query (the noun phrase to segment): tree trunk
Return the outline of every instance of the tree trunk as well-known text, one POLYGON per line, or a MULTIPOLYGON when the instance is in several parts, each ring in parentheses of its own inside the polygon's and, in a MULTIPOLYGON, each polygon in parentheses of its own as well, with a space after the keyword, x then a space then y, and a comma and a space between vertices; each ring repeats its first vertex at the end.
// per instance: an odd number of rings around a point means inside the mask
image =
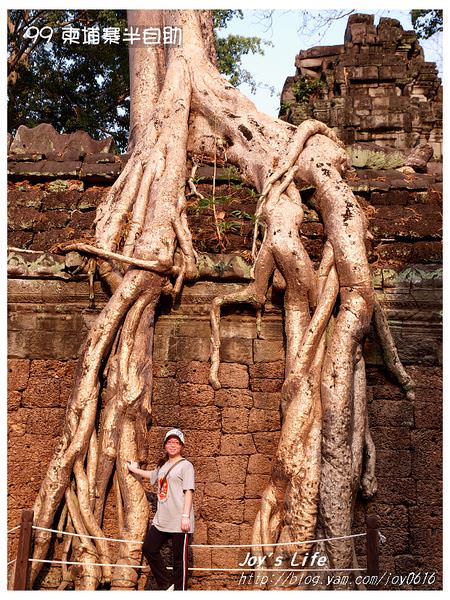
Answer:
MULTIPOLYGON (((148 509, 143 489, 124 466, 125 460, 145 460, 145 434, 151 413, 152 345, 155 309, 162 293, 177 293, 184 279, 196 278, 196 255, 186 220, 186 157, 210 159, 222 153, 261 194, 256 213, 265 233, 254 262, 254 279, 244 292, 215 299, 211 312, 212 338, 211 386, 218 389, 220 306, 243 301, 262 308, 272 275, 285 285, 286 378, 283 388, 283 424, 270 481, 264 492, 253 534, 254 553, 271 552, 272 544, 284 541, 283 555, 310 549, 290 542, 315 539, 318 519, 326 538, 350 535, 353 505, 363 476, 367 494, 374 490, 373 453, 367 425, 364 368, 360 349, 372 317, 373 291, 365 249, 366 225, 361 210, 341 176, 348 163, 340 141, 323 123, 308 120, 297 128, 259 112, 256 107, 218 73, 212 54, 211 24, 207 11, 129 11, 129 26, 179 26, 183 32, 182 46, 130 49, 131 97, 130 160, 97 211, 95 245, 71 244, 65 247, 98 257, 99 273, 111 287, 111 298, 91 329, 80 359, 61 441, 50 464, 35 504, 36 525, 50 528, 61 502, 67 503, 67 520, 78 534, 102 537, 102 521, 107 487, 113 476, 116 484, 120 539, 142 540, 147 525, 148 509), (327 239, 321 263, 316 270, 302 244, 299 232, 303 217, 302 201, 295 184, 297 177, 316 186, 327 239), (99 406, 104 385, 104 407, 99 406), (362 457, 370 455, 367 468, 362 457)), ((72 553, 84 566, 70 572, 76 588, 93 589, 110 580, 113 589, 135 589, 139 571, 124 567, 96 567, 92 563, 111 563, 112 552, 107 543, 81 537, 72 553)), ((351 568, 354 548, 348 539, 325 544, 330 567, 351 568)), ((132 542, 121 545, 117 565, 140 564, 141 546, 132 542)), ((50 535, 40 531, 36 536, 34 559, 46 557, 50 535)), ((36 577, 41 563, 33 562, 32 578, 36 577)))

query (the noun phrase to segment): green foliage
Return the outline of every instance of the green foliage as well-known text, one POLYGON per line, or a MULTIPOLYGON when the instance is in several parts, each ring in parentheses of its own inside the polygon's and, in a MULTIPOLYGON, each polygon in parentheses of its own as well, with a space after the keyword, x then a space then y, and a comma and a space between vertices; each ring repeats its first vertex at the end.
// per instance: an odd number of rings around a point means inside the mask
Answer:
POLYGON ((21 123, 30 127, 42 122, 51 123, 58 132, 72 132, 78 129, 84 130, 97 139, 112 135, 119 149, 124 150, 127 142, 129 115, 129 95, 128 50, 125 44, 113 45, 103 44, 63 44, 61 27, 68 24, 75 28, 92 27, 126 27, 126 11, 81 11, 10 11, 11 18, 16 24, 16 30, 8 35, 8 51, 13 52, 15 44, 22 51, 31 50, 27 61, 16 66, 17 76, 16 82, 8 87, 8 130, 14 132, 21 123), (37 43, 32 49, 29 41, 22 35, 28 22, 39 28, 50 25, 55 31, 50 43, 37 43), (24 18, 25 12, 30 14, 24 18))
POLYGON ((292 103, 290 102, 281 102, 280 105, 280 113, 282 113, 283 114, 288 112, 292 105, 292 103))
POLYGON ((410 12, 413 26, 419 38, 423 39, 427 39, 434 35, 435 33, 443 31, 443 10, 435 9, 430 9, 426 10, 422 9, 415 9, 410 12))
POLYGON ((254 223, 256 222, 257 218, 254 214, 251 214, 245 211, 239 210, 240 209, 236 209, 230 212, 230 214, 237 219, 248 220, 254 223))
POLYGON ((215 30, 227 27, 228 22, 235 18, 243 19, 243 10, 222 9, 212 10, 213 26, 215 30))
POLYGON ((263 55, 262 43, 268 44, 257 37, 246 37, 238 35, 230 35, 225 38, 216 37, 215 44, 216 43, 218 70, 227 77, 232 85, 237 86, 243 83, 247 83, 254 92, 258 84, 247 70, 242 68, 242 57, 250 53, 263 55))
POLYGON ((232 85, 237 86, 243 83, 248 83, 253 93, 258 85, 250 73, 242 67, 242 57, 250 53, 264 55, 263 45, 272 45, 270 42, 262 40, 258 37, 249 37, 237 35, 229 35, 223 38, 220 34, 222 29, 226 28, 229 22, 234 18, 243 19, 243 10, 212 10, 218 68, 221 73, 227 77, 232 85))
MULTIPOLYGON (((114 44, 63 44, 61 30, 66 24, 78 29, 85 27, 118 27, 122 30, 127 27, 126 10, 9 10, 8 15, 8 71, 12 74, 8 87, 8 131, 14 133, 21 124, 31 127, 43 122, 50 123, 61 133, 69 133, 81 128, 95 138, 113 137, 120 152, 126 150, 128 135, 130 100, 129 95, 128 48, 126 43, 114 44), (42 27, 49 26, 55 31, 49 44, 38 38, 35 43, 23 36, 28 26, 42 27)), ((261 38, 237 36, 219 37, 215 35, 219 69, 235 86, 247 81, 253 88, 257 86, 251 75, 242 68, 241 57, 249 53, 263 54, 261 38)), ((232 18, 243 18, 242 10, 213 10, 213 23, 216 30, 224 29, 232 18)))
POLYGON ((307 77, 303 77, 295 82, 292 87, 292 91, 298 103, 307 103, 320 93, 324 86, 324 84, 321 80, 307 77))

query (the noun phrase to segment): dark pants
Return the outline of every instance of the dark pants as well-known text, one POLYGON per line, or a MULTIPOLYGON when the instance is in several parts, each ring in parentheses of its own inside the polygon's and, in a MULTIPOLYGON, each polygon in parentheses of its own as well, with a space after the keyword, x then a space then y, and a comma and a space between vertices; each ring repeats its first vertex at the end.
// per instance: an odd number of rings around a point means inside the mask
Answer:
POLYGON ((147 560, 158 585, 158 589, 165 590, 173 584, 175 590, 187 590, 188 566, 188 555, 189 533, 165 532, 159 530, 152 524, 147 533, 143 546, 143 553, 147 560), (160 550, 163 544, 171 538, 172 540, 173 570, 173 578, 166 568, 161 556, 160 550))

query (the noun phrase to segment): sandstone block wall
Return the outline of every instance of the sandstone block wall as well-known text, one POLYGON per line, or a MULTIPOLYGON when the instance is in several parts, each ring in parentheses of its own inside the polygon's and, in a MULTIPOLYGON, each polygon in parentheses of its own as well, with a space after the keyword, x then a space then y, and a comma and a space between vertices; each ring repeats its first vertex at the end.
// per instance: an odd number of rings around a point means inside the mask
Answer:
MULTIPOLYGON (((393 171, 360 171, 349 174, 349 181, 368 218, 375 239, 369 250, 374 272, 374 284, 387 313, 402 359, 418 385, 416 400, 410 403, 386 372, 382 362, 380 348, 372 333, 364 347, 368 368, 370 422, 378 453, 379 493, 370 503, 358 502, 354 532, 364 531, 364 516, 369 510, 378 513, 386 543, 381 550, 381 568, 396 573, 437 571, 437 580, 429 588, 438 589, 442 582, 441 440, 441 227, 442 183, 438 171, 416 176, 393 171)), ((215 392, 208 384, 210 328, 208 310, 213 296, 245 286, 245 273, 227 282, 225 266, 219 260, 211 279, 184 286, 180 302, 173 307, 163 304, 156 324, 154 346, 153 422, 148 438, 149 467, 160 457, 163 432, 176 425, 187 432, 186 454, 195 464, 197 479, 195 499, 197 528, 193 544, 249 544, 251 528, 269 472, 280 429, 280 391, 283 379, 284 352, 280 300, 273 294, 264 314, 261 339, 256 339, 255 314, 249 309, 225 310, 222 324, 221 377, 223 388, 215 392)), ((47 253, 54 241, 90 235, 96 206, 109 185, 107 180, 80 178, 53 179, 37 175, 32 176, 10 175, 10 245, 34 251, 9 253, 9 275, 8 529, 18 524, 21 510, 32 505, 52 452, 59 440, 76 359, 89 326, 107 299, 99 284, 95 283, 95 305, 90 304, 88 282, 63 260, 47 253)), ((218 568, 214 571, 196 571, 191 586, 197 589, 240 589, 239 574, 223 572, 221 568, 234 568, 246 550, 193 548, 193 567, 218 568)), ((243 253, 250 248, 249 220, 244 213, 254 211, 255 196, 238 187, 224 174, 220 184, 229 200, 223 204, 226 217, 237 224, 226 240, 228 252, 243 253)), ((302 231, 306 247, 314 259, 319 259, 324 231, 315 207, 313 190, 304 189, 306 208, 302 231)), ((196 245, 204 251, 218 251, 210 210, 191 202, 189 215, 196 245)), ((40 588, 56 588, 61 581, 60 567, 45 568, 40 588)), ((114 496, 110 495, 105 516, 105 533, 115 536, 114 496)), ((18 535, 9 535, 8 559, 13 559, 18 535)), ((364 565, 364 547, 358 542, 359 561, 364 565)), ((54 557, 60 556, 61 542, 55 540, 54 557)), ((144 573, 139 588, 151 585, 144 573)))
MULTIPOLYGON (((186 454, 195 465, 197 478, 195 498, 197 527, 193 544, 249 544, 251 528, 270 469, 280 430, 280 391, 283 379, 283 343, 280 311, 276 306, 270 307, 263 321, 262 339, 256 339, 254 315, 249 312, 224 318, 222 329, 223 343, 220 376, 224 387, 216 392, 208 385, 209 329, 207 307, 214 295, 237 288, 240 284, 221 284, 206 282, 185 288, 179 309, 158 319, 155 334, 153 425, 148 436, 149 466, 161 455, 163 434, 170 427, 181 427, 187 435, 186 454)), ((378 453, 377 470, 379 489, 374 501, 358 503, 354 528, 356 534, 364 530, 364 514, 373 511, 381 517, 381 530, 387 541, 381 550, 381 567, 396 573, 407 573, 412 570, 441 572, 441 418, 442 404, 441 373, 437 357, 431 353, 439 335, 429 331, 429 350, 407 368, 418 384, 416 402, 407 401, 399 387, 390 379, 380 361, 375 340, 371 338, 367 346, 370 422, 378 453)), ((53 352, 45 336, 40 346, 28 352, 12 344, 9 365, 9 528, 18 523, 21 510, 31 505, 61 432, 75 361, 72 357, 75 350, 69 342, 74 323, 84 321, 88 309, 68 303, 66 298, 65 303, 73 318, 63 314, 53 320, 52 335, 56 346, 67 340, 67 351, 60 359, 48 358, 53 352)), ((245 556, 245 550, 200 548, 193 551, 193 567, 233 568, 245 556)), ((239 588, 237 575, 218 571, 208 572, 196 571, 192 586, 198 589, 239 588)), ((113 497, 105 516, 106 535, 116 535, 113 497)), ((56 567, 51 569, 42 583, 43 587, 55 587, 61 572, 56 567)), ((41 289, 47 310, 51 304, 54 282, 49 280, 41 289)), ((403 361, 408 362, 408 349, 400 337, 408 333, 395 328, 403 361)), ((87 284, 80 281, 78 295, 87 304, 87 284)), ((364 545, 357 545, 360 562, 364 566, 364 545)), ((14 535, 10 541, 10 552, 14 553, 14 535)), ((105 300, 97 289, 99 305, 105 300)), ((17 304, 16 311, 31 309, 17 304)), ((144 575, 140 586, 148 585, 144 575)), ((55 556, 61 551, 57 542, 55 556)))

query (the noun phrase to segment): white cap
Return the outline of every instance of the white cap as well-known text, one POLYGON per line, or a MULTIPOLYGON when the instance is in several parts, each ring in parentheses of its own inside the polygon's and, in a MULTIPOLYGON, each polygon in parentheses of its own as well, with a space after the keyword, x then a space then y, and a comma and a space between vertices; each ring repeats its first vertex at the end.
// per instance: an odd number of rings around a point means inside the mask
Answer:
POLYGON ((174 428, 168 431, 165 435, 164 440, 164 445, 170 437, 177 437, 184 446, 184 442, 185 444, 184 436, 183 432, 179 429, 174 428))

